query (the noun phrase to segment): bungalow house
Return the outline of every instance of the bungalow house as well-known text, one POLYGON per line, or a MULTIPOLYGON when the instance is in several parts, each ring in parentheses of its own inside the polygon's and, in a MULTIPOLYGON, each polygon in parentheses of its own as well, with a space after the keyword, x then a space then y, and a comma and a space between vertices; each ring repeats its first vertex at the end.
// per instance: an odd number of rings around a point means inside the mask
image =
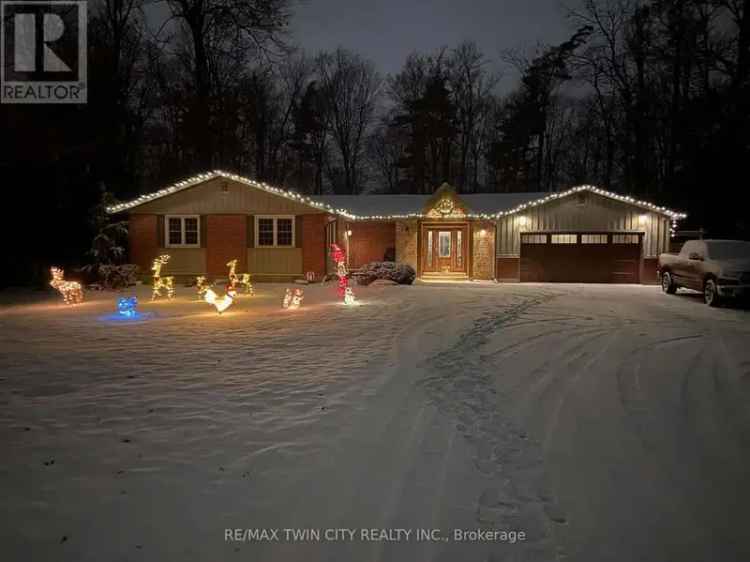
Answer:
POLYGON ((109 213, 128 213, 130 236, 130 260, 147 272, 154 257, 163 253, 172 256, 165 273, 179 277, 198 276, 225 277, 229 260, 238 259, 238 271, 249 271, 256 280, 291 280, 313 272, 317 279, 334 269, 328 253, 332 241, 347 249, 350 270, 369 262, 386 259, 411 264, 421 279, 469 279, 509 281, 564 281, 642 283, 655 281, 656 258, 668 249, 671 231, 683 214, 586 185, 557 193, 458 194, 446 183, 432 195, 305 196, 218 170, 191 178, 161 190, 108 208, 109 213))

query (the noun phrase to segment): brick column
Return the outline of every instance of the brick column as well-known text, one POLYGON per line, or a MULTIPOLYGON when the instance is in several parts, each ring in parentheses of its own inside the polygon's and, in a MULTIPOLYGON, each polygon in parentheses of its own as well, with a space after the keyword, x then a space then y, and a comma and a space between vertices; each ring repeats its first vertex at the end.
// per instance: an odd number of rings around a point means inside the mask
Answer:
POLYGON ((302 224, 302 232, 297 236, 302 235, 302 252, 303 274, 310 271, 315 272, 316 278, 321 279, 325 274, 326 270, 325 263, 326 249, 325 226, 328 221, 326 214, 310 214, 301 216, 302 224))
POLYGON ((129 217, 129 229, 128 233, 129 245, 129 261, 134 264, 138 265, 142 274, 148 275, 154 258, 158 255, 159 250, 158 233, 157 231, 158 225, 157 215, 151 214, 131 214, 129 217))
POLYGON ((495 276, 495 227, 494 223, 490 223, 476 222, 471 225, 473 244, 473 259, 472 278, 480 280, 492 280, 495 276))
POLYGON ((247 271, 247 215, 208 215, 204 218, 207 222, 205 231, 207 238, 205 242, 207 275, 212 278, 226 278, 228 271, 227 262, 233 259, 238 259, 237 272, 242 273, 247 271))

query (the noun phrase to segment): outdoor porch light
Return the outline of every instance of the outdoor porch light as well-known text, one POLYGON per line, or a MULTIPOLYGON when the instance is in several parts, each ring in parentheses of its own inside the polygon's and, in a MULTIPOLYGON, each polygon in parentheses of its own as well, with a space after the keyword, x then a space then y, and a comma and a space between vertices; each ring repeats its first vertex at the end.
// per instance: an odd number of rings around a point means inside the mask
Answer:
POLYGON ((479 233, 482 238, 486 237, 487 233, 486 229, 481 229, 479 233))
POLYGON ((352 235, 352 231, 347 229, 346 234, 347 237, 351 237, 352 235))
POLYGON ((526 226, 528 222, 528 218, 525 216, 520 216, 518 219, 519 224, 521 227, 525 227, 526 226))
POLYGON ((641 214, 639 217, 639 225, 643 226, 644 225, 648 222, 648 215, 644 214, 641 214))

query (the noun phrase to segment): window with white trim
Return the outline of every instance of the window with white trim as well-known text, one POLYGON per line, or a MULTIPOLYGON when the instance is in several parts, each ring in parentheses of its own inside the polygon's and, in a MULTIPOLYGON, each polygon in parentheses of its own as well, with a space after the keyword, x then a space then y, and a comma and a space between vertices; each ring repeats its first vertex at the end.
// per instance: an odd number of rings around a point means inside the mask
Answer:
POLYGON ((167 215, 165 218, 165 247, 200 247, 200 232, 199 223, 200 219, 198 215, 167 215))
POLYGON ((263 215, 255 217, 255 247, 294 247, 295 243, 295 216, 268 216, 263 215))

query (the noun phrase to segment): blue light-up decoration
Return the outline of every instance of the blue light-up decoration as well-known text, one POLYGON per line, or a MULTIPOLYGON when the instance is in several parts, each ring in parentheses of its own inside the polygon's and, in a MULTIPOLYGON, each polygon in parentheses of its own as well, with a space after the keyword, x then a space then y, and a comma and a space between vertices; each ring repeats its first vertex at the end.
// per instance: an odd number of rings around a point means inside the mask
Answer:
POLYGON ((118 299, 117 304, 117 310, 119 314, 127 318, 133 318, 139 315, 136 309, 138 303, 137 298, 134 296, 129 298, 122 297, 118 299))

